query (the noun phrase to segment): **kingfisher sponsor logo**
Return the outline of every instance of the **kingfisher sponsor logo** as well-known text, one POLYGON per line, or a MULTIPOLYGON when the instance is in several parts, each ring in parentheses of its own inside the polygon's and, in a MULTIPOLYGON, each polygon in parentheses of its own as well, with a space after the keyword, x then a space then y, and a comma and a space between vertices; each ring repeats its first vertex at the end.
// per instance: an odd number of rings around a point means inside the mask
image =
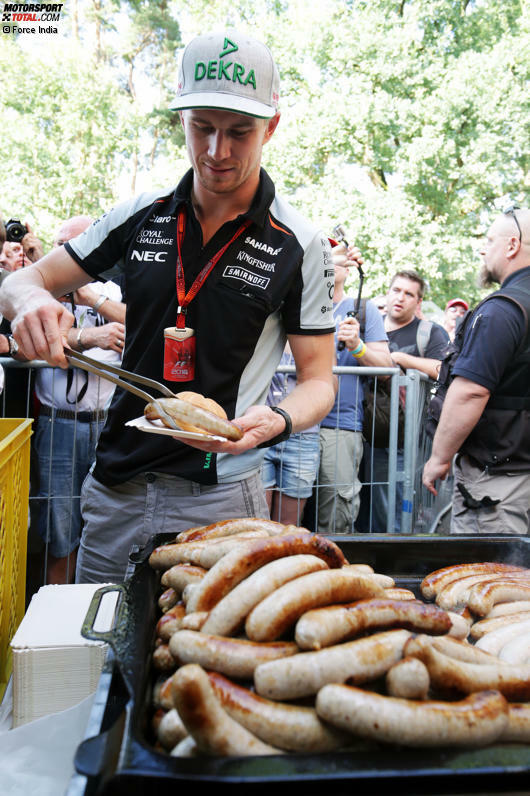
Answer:
POLYGON ((261 276, 253 273, 247 270, 237 266, 226 266, 222 276, 240 280, 255 287, 265 290, 270 282, 270 278, 261 276))
POLYGON ((139 251, 134 249, 131 255, 131 261, 135 260, 145 262, 165 262, 167 257, 168 253, 167 251, 151 251, 145 250, 139 251))
POLYGON ((245 239, 245 243, 262 252, 271 255, 276 256, 282 251, 282 247, 275 249, 268 245, 262 242, 258 241, 248 235, 245 239))

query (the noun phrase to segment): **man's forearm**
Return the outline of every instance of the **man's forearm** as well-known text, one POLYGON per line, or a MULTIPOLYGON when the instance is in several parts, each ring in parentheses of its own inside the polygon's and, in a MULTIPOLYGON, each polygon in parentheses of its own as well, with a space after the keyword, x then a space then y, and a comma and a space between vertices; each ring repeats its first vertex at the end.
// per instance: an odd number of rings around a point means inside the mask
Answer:
POLYGON ((0 292, 0 313, 5 317, 12 321, 17 314, 23 310, 29 299, 49 297, 48 291, 45 290, 40 272, 34 268, 28 267, 9 274, 4 280, 0 292))
POLYGON ((440 369, 441 361, 436 359, 422 357, 418 357, 413 355, 398 351, 392 353, 392 358, 396 364, 400 365, 404 370, 409 369, 415 369, 428 375, 431 379, 436 380, 440 369))
POLYGON ((335 391, 332 380, 314 378, 302 383, 298 383, 289 395, 278 405, 287 411, 291 417, 293 424, 293 432, 302 431, 320 422, 329 412, 334 404, 335 396, 335 391))

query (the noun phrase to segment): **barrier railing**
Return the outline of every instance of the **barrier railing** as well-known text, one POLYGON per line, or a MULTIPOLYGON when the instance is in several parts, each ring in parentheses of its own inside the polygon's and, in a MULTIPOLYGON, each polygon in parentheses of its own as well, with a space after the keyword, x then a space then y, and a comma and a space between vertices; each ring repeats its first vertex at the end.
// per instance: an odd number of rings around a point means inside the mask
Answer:
MULTIPOLYGON (((421 484, 422 468, 430 453, 431 441, 426 433, 424 420, 432 383, 425 375, 413 370, 402 373, 399 368, 334 367, 339 383, 338 390, 342 389, 342 376, 347 375, 388 380, 390 387, 390 426, 388 448, 383 451, 370 444, 374 439, 365 439, 358 481, 360 482, 360 507, 350 524, 343 532, 337 529, 336 504, 330 509, 333 513, 328 533, 384 533, 415 534, 436 533, 439 522, 447 513, 451 500, 450 482, 443 482, 438 497, 434 498, 421 484), (398 423, 400 402, 404 402, 405 414, 403 448, 398 446, 398 423)), ((50 367, 44 362, 19 363, 9 358, 0 358, 0 362, 6 374, 6 385, 0 399, 0 416, 4 416, 6 405, 13 405, 12 399, 16 397, 18 405, 24 409, 23 417, 33 417, 35 413, 32 379, 28 377, 26 391, 16 396, 9 395, 12 372, 26 370, 31 378, 39 367, 50 367)), ((309 499, 298 501, 297 522, 313 530, 318 529, 319 499, 324 487, 317 473, 309 499)), ((333 486, 337 495, 357 489, 353 460, 350 467, 341 472, 333 486)), ((80 495, 69 493, 56 497, 64 500, 79 501, 80 495)), ((278 366, 278 373, 295 373, 295 366, 278 366)), ((280 513, 283 491, 275 486, 280 513)), ((35 507, 36 495, 30 491, 30 509, 35 507)), ((48 551, 46 539, 44 543, 45 569, 48 551)), ((351 401, 363 400, 360 391, 351 401)), ((29 511, 33 522, 36 511, 29 511)), ((304 455, 300 449, 300 467, 304 455)), ((375 401, 378 395, 374 389, 375 401)))

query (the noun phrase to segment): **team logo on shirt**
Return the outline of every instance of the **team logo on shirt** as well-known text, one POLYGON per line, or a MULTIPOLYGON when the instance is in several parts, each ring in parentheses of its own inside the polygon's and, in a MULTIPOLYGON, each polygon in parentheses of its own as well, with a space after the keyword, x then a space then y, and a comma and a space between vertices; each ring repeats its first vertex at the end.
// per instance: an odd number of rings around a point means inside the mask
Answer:
POLYGON ((255 287, 265 290, 268 286, 270 282, 270 278, 255 274, 247 270, 237 266, 226 266, 222 276, 237 279, 255 287))

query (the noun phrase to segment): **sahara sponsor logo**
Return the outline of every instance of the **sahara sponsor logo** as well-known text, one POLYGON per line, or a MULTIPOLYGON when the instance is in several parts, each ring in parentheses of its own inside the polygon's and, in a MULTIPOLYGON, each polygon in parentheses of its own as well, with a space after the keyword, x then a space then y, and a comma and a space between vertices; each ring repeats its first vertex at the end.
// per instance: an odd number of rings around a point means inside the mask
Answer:
POLYGON ((250 236, 247 236, 244 242, 252 247, 265 253, 273 256, 277 256, 281 252, 283 247, 280 247, 275 249, 268 245, 260 241, 256 240, 250 236))

